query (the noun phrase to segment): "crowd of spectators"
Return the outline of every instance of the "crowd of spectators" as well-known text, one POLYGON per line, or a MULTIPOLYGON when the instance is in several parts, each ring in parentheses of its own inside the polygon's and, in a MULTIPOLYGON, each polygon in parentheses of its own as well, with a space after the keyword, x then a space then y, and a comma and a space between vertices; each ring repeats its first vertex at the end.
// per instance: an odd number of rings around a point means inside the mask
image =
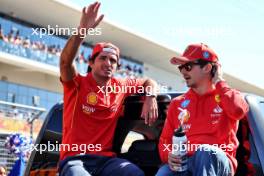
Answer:
POLYGON ((59 45, 52 44, 54 45, 48 45, 40 41, 31 41, 28 36, 21 36, 20 33, 19 29, 13 30, 15 29, 11 29, 7 35, 5 35, 1 25, 0 23, 0 40, 2 40, 5 42, 12 44, 21 46, 25 48, 30 48, 33 50, 37 50, 45 52, 59 56, 62 50, 60 45, 58 44, 59 45))
MULTIPOLYGON (((55 44, 47 45, 43 40, 35 41, 30 40, 30 37, 20 35, 19 29, 15 29, 11 28, 9 32, 5 35, 0 23, 0 39, 6 43, 7 43, 13 47, 2 47, 2 50, 12 54, 15 54, 29 58, 43 62, 46 62, 53 65, 57 66, 62 49, 63 46, 60 46, 60 44, 55 44), (35 53, 27 54, 27 49, 35 51, 35 53)), ((143 64, 139 64, 131 61, 126 60, 123 58, 121 58, 121 69, 117 72, 117 76, 142 77, 143 75, 143 64)), ((87 73, 87 66, 90 55, 88 51, 87 47, 81 47, 81 50, 79 54, 76 58, 76 65, 79 72, 83 73, 87 73)))

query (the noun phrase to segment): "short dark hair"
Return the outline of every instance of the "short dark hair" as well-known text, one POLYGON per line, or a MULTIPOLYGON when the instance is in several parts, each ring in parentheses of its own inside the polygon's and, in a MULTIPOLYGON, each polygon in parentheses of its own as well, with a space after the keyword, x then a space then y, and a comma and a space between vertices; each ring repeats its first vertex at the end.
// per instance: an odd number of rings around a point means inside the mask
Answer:
MULTIPOLYGON (((93 63, 94 62, 96 58, 100 53, 97 53, 92 56, 89 56, 89 58, 88 62, 92 62, 93 63)), ((120 60, 118 57, 117 62, 117 68, 118 70, 121 66, 120 62, 118 61, 120 60)), ((87 73, 88 73, 92 71, 92 69, 88 64, 87 73)))
MULTIPOLYGON (((89 56, 89 58, 88 63, 91 62, 94 62, 95 58, 100 54, 98 53, 97 53, 92 56, 94 57, 89 56)), ((87 73, 91 72, 92 69, 89 64, 88 64, 87 73)))
POLYGON ((210 74, 212 78, 214 77, 217 70, 217 66, 215 62, 213 62, 207 61, 203 59, 199 59, 198 62, 200 63, 200 67, 203 68, 205 65, 210 64, 212 65, 212 68, 210 74))

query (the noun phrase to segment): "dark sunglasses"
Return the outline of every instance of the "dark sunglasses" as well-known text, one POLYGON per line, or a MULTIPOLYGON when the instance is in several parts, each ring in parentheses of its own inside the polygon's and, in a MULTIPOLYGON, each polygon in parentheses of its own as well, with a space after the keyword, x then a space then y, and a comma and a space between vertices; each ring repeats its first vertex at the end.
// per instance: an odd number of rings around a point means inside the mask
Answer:
POLYGON ((195 64, 196 65, 204 66, 210 62, 208 62, 200 59, 192 62, 189 62, 185 64, 178 66, 179 71, 181 72, 183 68, 187 71, 190 72, 195 64))

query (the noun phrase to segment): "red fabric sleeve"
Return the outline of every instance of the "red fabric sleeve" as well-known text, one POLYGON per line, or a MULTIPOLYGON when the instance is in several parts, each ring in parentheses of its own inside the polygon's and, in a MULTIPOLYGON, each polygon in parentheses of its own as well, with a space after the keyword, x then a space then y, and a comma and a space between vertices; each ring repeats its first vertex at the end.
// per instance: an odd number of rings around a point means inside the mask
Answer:
POLYGON ((230 88, 225 81, 221 81, 216 84, 216 91, 220 96, 220 104, 221 108, 225 111, 228 116, 235 120, 237 120, 241 119, 246 116, 247 113, 249 108, 248 109, 248 105, 246 102, 244 98, 239 91, 230 88))
POLYGON ((60 82, 62 83, 64 90, 64 92, 67 92, 72 89, 78 87, 76 88, 80 87, 81 81, 81 75, 77 74, 72 80, 66 81, 62 81, 61 76, 60 78, 60 82))

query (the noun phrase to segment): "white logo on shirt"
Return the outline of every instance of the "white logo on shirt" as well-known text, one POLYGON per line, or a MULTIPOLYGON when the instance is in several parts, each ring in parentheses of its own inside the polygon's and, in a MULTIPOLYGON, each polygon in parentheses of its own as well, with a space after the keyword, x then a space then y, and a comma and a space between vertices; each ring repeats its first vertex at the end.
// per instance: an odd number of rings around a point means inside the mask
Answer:
POLYGON ((82 106, 82 111, 87 114, 89 114, 95 112, 95 108, 89 106, 83 105, 82 106))
POLYGON ((222 115, 223 109, 218 105, 213 109, 213 113, 211 115, 212 119, 213 118, 211 123, 214 125, 215 124, 219 123, 220 119, 220 118, 222 115))
POLYGON ((182 125, 183 127, 184 132, 185 131, 189 131, 191 127, 191 124, 184 124, 182 125))
POLYGON ((216 108, 213 109, 214 114, 215 113, 219 113, 218 114, 223 112, 222 108, 218 105, 217 104, 216 108))

